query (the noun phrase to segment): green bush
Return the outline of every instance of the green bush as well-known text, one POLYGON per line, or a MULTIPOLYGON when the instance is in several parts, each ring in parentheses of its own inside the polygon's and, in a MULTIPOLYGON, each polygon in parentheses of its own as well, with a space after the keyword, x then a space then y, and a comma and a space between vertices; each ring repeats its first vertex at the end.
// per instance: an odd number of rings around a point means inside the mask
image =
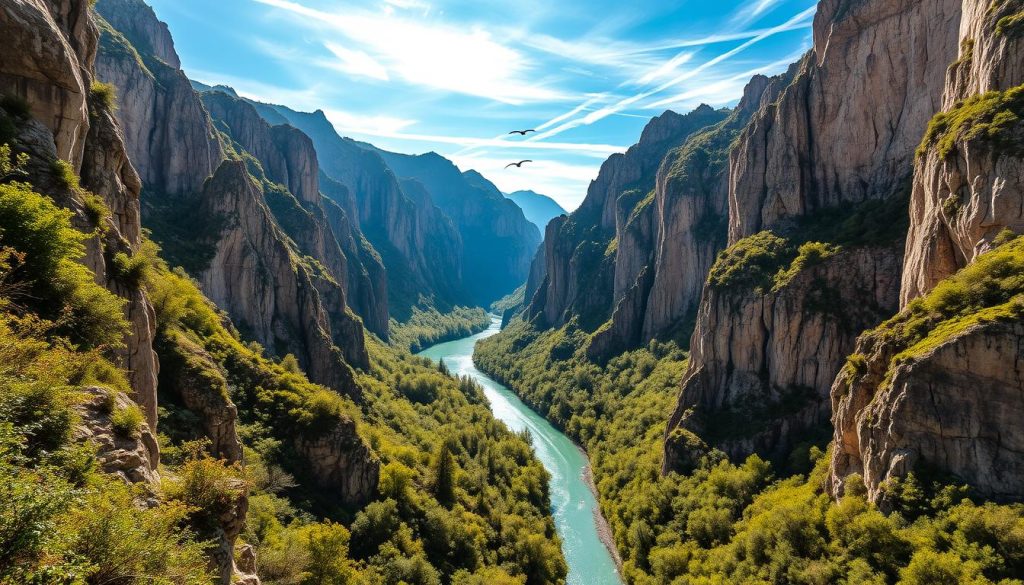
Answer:
POLYGON ((90 88, 90 94, 94 102, 107 111, 112 112, 116 110, 117 106, 117 92, 116 87, 112 84, 99 81, 93 81, 90 88))
POLYGON ((957 104, 947 112, 939 112, 931 121, 917 153, 921 157, 934 147, 939 156, 944 158, 950 155, 958 143, 976 140, 981 140, 1001 151, 1012 153, 1021 153, 1024 147, 1014 136, 1011 130, 1019 125, 1024 109, 1024 86, 1020 86, 1004 91, 993 91, 974 96, 957 104))
POLYGON ((150 260, 141 254, 129 255, 123 252, 118 252, 114 257, 111 263, 111 275, 117 280, 130 288, 135 289, 140 287, 147 281, 150 268, 150 260))
POLYGON ((134 438, 138 436, 145 421, 144 415, 137 405, 130 405, 116 409, 111 416, 111 423, 113 431, 119 436, 127 438, 134 438))
POLYGON ((785 238, 780 237, 769 231, 763 231, 740 240, 720 253, 709 273, 708 280, 709 286, 719 289, 747 288, 763 291, 770 289, 774 276, 788 264, 795 255, 791 245, 785 238))
POLYGON ((82 197, 83 203, 83 210, 89 222, 100 230, 105 230, 105 222, 113 216, 109 208, 100 196, 90 192, 85 192, 82 197))

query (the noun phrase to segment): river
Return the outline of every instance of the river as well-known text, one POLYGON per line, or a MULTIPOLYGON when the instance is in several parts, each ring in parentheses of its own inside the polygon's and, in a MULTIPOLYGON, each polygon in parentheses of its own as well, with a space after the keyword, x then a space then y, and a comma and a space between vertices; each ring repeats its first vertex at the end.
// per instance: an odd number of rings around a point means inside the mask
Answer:
POLYGON ((529 430, 536 454, 551 476, 550 489, 552 512, 569 569, 567 585, 622 585, 613 558, 600 539, 597 524, 598 504, 584 477, 584 471, 588 465, 588 458, 572 441, 526 405, 511 391, 475 368, 472 357, 476 341, 495 335, 500 331, 500 319, 492 318, 491 326, 479 334, 433 346, 418 354, 436 362, 442 359, 453 374, 470 376, 482 385, 494 416, 515 431, 529 430))

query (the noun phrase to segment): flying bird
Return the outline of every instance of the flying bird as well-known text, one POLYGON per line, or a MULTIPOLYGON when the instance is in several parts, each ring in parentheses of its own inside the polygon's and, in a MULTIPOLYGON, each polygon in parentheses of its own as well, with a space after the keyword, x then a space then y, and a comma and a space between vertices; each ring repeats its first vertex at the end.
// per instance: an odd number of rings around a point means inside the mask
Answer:
POLYGON ((509 135, 514 134, 518 134, 522 136, 524 136, 528 133, 535 132, 537 131, 533 129, 528 129, 526 130, 514 130, 510 132, 509 131, 509 135))
POLYGON ((516 163, 511 163, 509 164, 505 167, 506 169, 510 167, 515 166, 520 169, 524 163, 533 162, 532 160, 523 160, 516 163))

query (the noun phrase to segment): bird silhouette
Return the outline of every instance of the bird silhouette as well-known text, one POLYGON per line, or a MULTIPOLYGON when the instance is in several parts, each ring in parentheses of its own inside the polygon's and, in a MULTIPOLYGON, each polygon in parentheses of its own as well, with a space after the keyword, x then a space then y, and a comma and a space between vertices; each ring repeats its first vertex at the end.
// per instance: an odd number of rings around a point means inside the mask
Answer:
POLYGON ((524 136, 528 133, 535 132, 537 131, 533 129, 529 129, 525 130, 516 130, 509 132, 509 135, 514 134, 518 134, 522 136, 524 136))
POLYGON ((509 164, 505 167, 506 169, 513 166, 516 166, 517 168, 521 168, 523 164, 529 162, 534 162, 531 160, 523 160, 516 163, 511 163, 509 164))

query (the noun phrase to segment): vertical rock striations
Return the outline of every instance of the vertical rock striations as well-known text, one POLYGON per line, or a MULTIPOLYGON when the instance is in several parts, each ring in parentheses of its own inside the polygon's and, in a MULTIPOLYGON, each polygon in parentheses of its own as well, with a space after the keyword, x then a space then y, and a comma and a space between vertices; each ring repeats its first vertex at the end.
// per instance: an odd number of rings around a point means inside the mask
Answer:
POLYGON ((754 451, 780 458, 804 435, 817 433, 828 423, 830 382, 853 347, 856 334, 897 310, 902 228, 892 217, 901 217, 917 144, 940 100, 946 67, 957 49, 958 0, 857 1, 821 1, 814 23, 814 47, 790 72, 768 85, 777 98, 764 99, 730 155, 728 250, 718 259, 702 297, 687 376, 667 434, 665 470, 671 470, 674 461, 687 461, 685 431, 692 431, 739 458, 754 451), (734 279, 747 280, 746 286, 733 286, 734 279))
POLYGON ((651 121, 644 130, 639 142, 623 154, 613 155, 604 163, 596 180, 592 182, 582 205, 565 219, 556 218, 548 225, 542 250, 537 253, 544 267, 531 269, 534 279, 543 273, 543 281, 527 287, 528 318, 541 320, 545 326, 560 327, 576 317, 583 328, 593 331, 606 322, 590 351, 595 357, 607 355, 618 349, 634 345, 643 327, 648 292, 655 277, 653 266, 662 218, 658 217, 656 203, 659 172, 667 155, 701 132, 721 122, 730 115, 728 111, 717 111, 705 105, 686 115, 667 112, 651 121), (620 316, 610 321, 614 309, 620 316))
POLYGON ((999 500, 1024 499, 1024 441, 1019 422, 1024 410, 1024 379, 1020 366, 1024 344, 1020 305, 1021 241, 1013 233, 1024 230, 1024 123, 1024 69, 1021 62, 1021 37, 1015 25, 1024 14, 1024 5, 1015 1, 964 0, 958 54, 947 73, 941 112, 934 117, 917 152, 901 293, 902 313, 858 339, 857 350, 835 381, 832 391, 834 445, 828 488, 836 497, 842 494, 851 475, 860 475, 872 500, 886 505, 888 483, 913 472, 951 476, 970 485, 979 495, 999 500))

